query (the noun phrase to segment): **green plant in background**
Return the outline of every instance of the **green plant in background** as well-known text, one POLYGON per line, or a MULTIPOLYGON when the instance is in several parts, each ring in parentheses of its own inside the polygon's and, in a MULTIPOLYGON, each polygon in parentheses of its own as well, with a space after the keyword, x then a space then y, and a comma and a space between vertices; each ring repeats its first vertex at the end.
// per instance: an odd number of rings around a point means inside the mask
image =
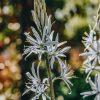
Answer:
POLYGON ((87 28, 88 23, 91 23, 93 19, 90 17, 94 15, 98 6, 98 4, 100 1, 100 0, 64 0, 65 4, 64 4, 63 8, 60 8, 56 9, 55 14, 56 19, 60 21, 64 21, 65 24, 64 29, 63 31, 65 36, 70 39, 72 39, 76 37, 77 39, 78 37, 77 33, 78 34, 84 33, 83 32, 84 30, 83 29, 86 28, 87 28), (80 33, 76 31, 80 30, 81 29, 82 29, 81 32, 80 33))
POLYGON ((76 77, 74 76, 73 75, 74 71, 72 70, 70 66, 66 64, 66 60, 64 64, 64 61, 60 58, 66 57, 65 53, 69 51, 68 50, 72 47, 69 46, 61 48, 61 46, 62 46, 68 42, 66 41, 60 43, 59 41, 59 37, 57 33, 56 37, 54 33, 55 32, 51 30, 52 25, 51 20, 51 16, 48 16, 46 12, 46 8, 45 3, 43 0, 34 0, 34 11, 32 11, 33 18, 34 24, 35 22, 36 27, 32 27, 32 35, 31 37, 30 33, 25 32, 26 38, 26 39, 29 44, 28 46, 25 46, 23 55, 26 55, 25 59, 31 55, 34 54, 38 55, 39 64, 38 64, 36 72, 35 69, 35 63, 32 64, 32 69, 31 67, 32 75, 28 72, 26 73, 27 77, 28 75, 29 81, 30 82, 26 83, 26 88, 27 88, 24 94, 30 91, 34 92, 34 97, 33 95, 32 100, 34 100, 38 99, 42 97, 43 100, 46 100, 46 98, 53 100, 55 100, 55 96, 53 84, 56 80, 63 80, 67 86, 69 90, 69 93, 71 93, 71 91, 70 84, 71 86, 73 85, 70 80, 70 79, 76 77), (41 68, 39 68, 41 64, 43 58, 44 58, 47 71, 48 75, 48 77, 43 79, 41 79, 39 73, 40 75, 39 69, 41 68), (56 77, 53 77, 52 74, 52 69, 54 68, 54 64, 56 60, 57 60, 60 66, 60 76, 56 77), (54 39, 54 35, 55 37, 54 39))

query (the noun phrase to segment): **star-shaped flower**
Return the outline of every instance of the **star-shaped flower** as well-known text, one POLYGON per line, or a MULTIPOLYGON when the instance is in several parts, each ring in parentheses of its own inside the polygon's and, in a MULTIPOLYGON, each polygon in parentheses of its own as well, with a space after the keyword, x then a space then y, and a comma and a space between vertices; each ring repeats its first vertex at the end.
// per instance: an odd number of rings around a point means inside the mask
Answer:
POLYGON ((86 56, 88 58, 83 62, 85 63, 90 62, 94 60, 97 60, 100 65, 100 39, 98 40, 94 39, 96 40, 92 42, 94 43, 91 44, 91 48, 90 46, 84 53, 80 54, 80 56, 86 56))
POLYGON ((84 70, 87 75, 86 80, 87 83, 88 81, 88 79, 92 72, 96 71, 100 72, 100 66, 98 66, 96 65, 96 61, 92 61, 94 62, 91 62, 84 64, 82 70, 84 70))
MULTIPOLYGON (((51 69, 53 69, 53 65, 56 59, 57 59, 61 67, 63 63, 62 64, 63 60, 62 62, 61 57, 65 57, 67 56, 63 53, 69 52, 68 51, 71 47, 70 46, 62 48, 60 48, 61 46, 67 43, 67 41, 66 41, 59 43, 58 34, 57 35, 55 39, 55 44, 48 46, 47 47, 47 51, 50 58, 50 63, 51 69)), ((49 37, 49 41, 53 41, 53 33, 51 33, 49 37)))
POLYGON ((32 29, 34 33, 34 37, 36 38, 31 37, 28 32, 27 34, 26 32, 24 33, 26 36, 27 42, 28 42, 32 45, 30 46, 25 46, 24 52, 23 55, 27 54, 26 58, 32 54, 32 53, 37 54, 38 54, 39 60, 41 60, 41 57, 44 52, 44 41, 43 43, 44 39, 40 37, 40 36, 34 28, 32 28, 32 29))
POLYGON ((91 87, 92 91, 89 91, 81 93, 82 96, 83 94, 83 98, 93 95, 96 95, 94 99, 95 100, 100 100, 100 75, 96 75, 98 76, 95 76, 95 82, 92 81, 90 77, 89 79, 89 83, 91 87))
POLYGON ((32 53, 37 54, 38 54, 38 57, 40 61, 42 56, 45 52, 45 48, 46 48, 45 46, 53 44, 53 43, 52 41, 48 42, 47 41, 47 34, 48 36, 51 32, 52 23, 51 22, 51 16, 48 16, 46 12, 46 8, 45 3, 43 0, 34 0, 34 11, 32 11, 33 19, 34 22, 36 26, 36 28, 32 27, 32 31, 33 35, 32 37, 29 33, 26 32, 24 33, 26 36, 27 43, 28 41, 30 44, 29 46, 25 46, 24 52, 23 55, 27 55, 26 58, 32 54, 32 53))
POLYGON ((70 91, 71 94, 71 90, 70 85, 73 86, 72 81, 71 83, 70 79, 75 78, 77 77, 73 76, 74 72, 71 68, 71 67, 68 63, 68 66, 65 61, 65 65, 61 67, 61 73, 60 77, 65 83, 68 87, 70 91), (66 67, 66 65, 67 65, 67 66, 66 67))
POLYGON ((86 31, 85 34, 84 38, 83 36, 83 41, 82 41, 85 47, 86 47, 85 50, 89 48, 87 47, 90 47, 94 39, 94 35, 96 34, 95 31, 91 30, 90 31, 89 35, 86 31))
POLYGON ((46 100, 46 98, 49 98, 49 96, 47 96, 45 92, 46 92, 46 90, 48 89, 48 79, 46 78, 44 78, 42 82, 39 75, 39 65, 38 64, 37 71, 35 72, 35 69, 34 69, 34 63, 33 63, 31 71, 32 71, 32 75, 28 72, 26 74, 28 76, 29 79, 29 82, 28 83, 26 83, 26 88, 27 88, 26 91, 23 93, 23 95, 26 94, 27 92, 31 91, 35 93, 35 96, 34 97, 32 97, 32 100, 36 100, 39 99, 41 95, 43 100, 46 100), (37 73, 36 73, 37 72, 37 73))

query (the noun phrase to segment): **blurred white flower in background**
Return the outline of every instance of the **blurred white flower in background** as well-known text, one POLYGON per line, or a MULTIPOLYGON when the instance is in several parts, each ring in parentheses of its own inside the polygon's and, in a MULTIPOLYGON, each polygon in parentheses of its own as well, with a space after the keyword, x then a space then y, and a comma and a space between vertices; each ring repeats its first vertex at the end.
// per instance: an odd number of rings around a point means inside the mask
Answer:
POLYGON ((88 81, 88 79, 90 76, 94 71, 99 72, 100 72, 100 65, 97 66, 96 63, 96 61, 92 61, 94 62, 89 62, 83 65, 82 70, 84 70, 87 75, 86 80, 87 83, 88 81))
POLYGON ((95 78, 95 82, 92 81, 90 77, 89 79, 89 83, 91 87, 92 91, 89 91, 81 93, 82 96, 83 94, 83 98, 93 95, 96 95, 94 99, 95 100, 100 100, 100 75, 96 75, 95 78))
POLYGON ((82 56, 86 56, 88 58, 83 62, 86 63, 96 60, 94 61, 98 61, 99 65, 100 63, 100 39, 98 40, 95 39, 90 46, 87 47, 86 45, 87 50, 83 53, 79 55, 82 56))
POLYGON ((85 50, 89 48, 88 47, 92 45, 94 38, 95 33, 96 35, 95 31, 94 31, 90 29, 90 33, 89 34, 85 32, 85 36, 81 38, 83 38, 83 41, 82 41, 85 47, 86 47, 85 50))

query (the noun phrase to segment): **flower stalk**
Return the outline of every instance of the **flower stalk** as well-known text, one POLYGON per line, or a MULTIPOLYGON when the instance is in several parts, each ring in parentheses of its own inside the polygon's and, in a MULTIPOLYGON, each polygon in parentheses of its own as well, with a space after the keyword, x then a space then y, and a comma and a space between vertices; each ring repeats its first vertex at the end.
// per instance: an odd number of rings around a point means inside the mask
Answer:
POLYGON ((49 83, 50 85, 50 90, 51 100, 55 100, 54 87, 53 86, 52 77, 51 68, 49 62, 49 58, 48 54, 45 54, 46 62, 48 74, 49 83))
POLYGON ((32 70, 31 68, 32 74, 32 76, 29 72, 25 74, 28 76, 29 80, 28 84, 26 84, 26 88, 27 88, 24 94, 30 91, 34 92, 35 94, 32 98, 32 100, 37 100, 41 98, 42 98, 42 100, 50 99, 51 100, 55 100, 54 87, 53 81, 54 83, 52 76, 52 70, 54 67, 54 62, 57 61, 59 63, 60 67, 60 76, 58 76, 66 84, 71 94, 71 90, 70 85, 73 86, 73 85, 70 81, 70 80, 73 76, 73 72, 70 67, 71 66, 67 66, 67 63, 64 63, 62 59, 62 58, 66 57, 65 53, 68 52, 71 47, 69 46, 62 48, 62 44, 63 45, 67 43, 67 41, 61 42, 59 42, 59 38, 58 33, 55 38, 54 31, 51 30, 52 24, 51 20, 51 16, 49 14, 49 16, 47 15, 45 1, 43 0, 34 0, 34 11, 32 11, 33 19, 34 22, 37 28, 32 27, 32 30, 33 36, 29 35, 31 34, 26 32, 24 34, 26 35, 26 39, 29 44, 28 46, 25 46, 23 55, 27 55, 26 56, 25 58, 29 57, 32 54, 36 54, 38 57, 39 64, 37 68, 37 70, 35 70, 35 65, 34 67, 35 60, 34 63, 32 65, 32 70), (45 59, 45 62, 48 76, 47 74, 46 78, 41 79, 40 75, 39 77, 40 72, 39 71, 40 62, 42 59, 44 55, 45 59), (46 91, 49 89, 51 91, 46 91))

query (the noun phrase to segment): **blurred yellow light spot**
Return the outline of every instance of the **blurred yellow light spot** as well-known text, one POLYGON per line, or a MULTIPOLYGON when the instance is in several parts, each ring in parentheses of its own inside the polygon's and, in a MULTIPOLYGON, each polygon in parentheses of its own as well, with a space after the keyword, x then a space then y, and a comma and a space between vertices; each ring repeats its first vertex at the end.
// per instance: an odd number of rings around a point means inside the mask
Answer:
POLYGON ((19 46, 22 42, 22 40, 21 39, 17 39, 17 41, 16 41, 19 46))
POLYGON ((8 26, 9 29, 13 31, 17 31, 20 27, 20 24, 18 23, 9 23, 8 26))
POLYGON ((17 57, 20 61, 22 59, 22 55, 20 54, 18 54, 17 57))
POLYGON ((2 10, 4 14, 9 14, 10 11, 9 6, 4 6, 2 10))
POLYGON ((2 63, 0 63, 0 69, 4 69, 5 67, 6 66, 2 63))
POLYGON ((16 80, 20 80, 21 79, 21 75, 20 74, 16 74, 16 77, 15 75, 16 80))
POLYGON ((8 60, 6 60, 5 63, 6 66, 10 66, 11 64, 12 63, 8 60))
POLYGON ((17 71, 17 67, 13 65, 13 66, 10 67, 10 71, 13 72, 13 73, 17 71))
POLYGON ((99 2, 99 0, 90 0, 91 3, 97 5, 99 2))
POLYGON ((63 96, 58 96, 57 100, 64 100, 63 96))
POLYGON ((10 38, 8 37, 7 36, 4 40, 5 45, 6 44, 9 44, 10 42, 10 38))
POLYGON ((0 90, 4 89, 3 88, 3 85, 0 81, 0 90))

